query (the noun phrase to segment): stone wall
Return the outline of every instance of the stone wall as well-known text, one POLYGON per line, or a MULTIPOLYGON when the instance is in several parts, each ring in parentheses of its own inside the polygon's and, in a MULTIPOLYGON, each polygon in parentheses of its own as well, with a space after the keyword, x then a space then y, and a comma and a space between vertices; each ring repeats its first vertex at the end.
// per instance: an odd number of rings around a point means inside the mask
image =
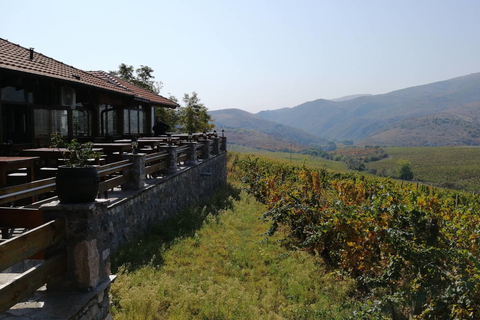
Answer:
MULTIPOLYGON (((187 207, 205 201, 217 190, 226 184, 227 174, 227 156, 225 152, 200 160, 191 166, 180 166, 173 172, 158 178, 146 180, 144 186, 138 190, 118 191, 111 192, 108 199, 100 199, 92 203, 80 204, 61 204, 57 201, 42 204, 39 208, 43 211, 46 221, 61 218, 65 219, 68 237, 65 246, 53 247, 47 251, 47 255, 52 255, 59 250, 66 250, 67 262, 67 271, 60 276, 48 278, 46 290, 39 290, 26 302, 21 302, 5 313, 0 315, 0 319, 12 319, 21 318, 27 314, 29 319, 60 319, 91 320, 110 319, 108 294, 113 277, 110 274, 110 255, 122 245, 140 237, 154 225, 183 212, 187 207), (50 301, 42 305, 37 301, 50 301)), ((138 165, 144 168, 144 162, 138 165)))
POLYGON ((178 168, 176 173, 167 175, 142 189, 124 197, 121 201, 108 206, 108 229, 111 237, 110 248, 112 252, 127 242, 139 237, 154 225, 180 213, 189 206, 205 200, 216 190, 226 184, 227 175, 226 162, 226 153, 221 153, 206 160, 200 161, 196 166, 178 168))

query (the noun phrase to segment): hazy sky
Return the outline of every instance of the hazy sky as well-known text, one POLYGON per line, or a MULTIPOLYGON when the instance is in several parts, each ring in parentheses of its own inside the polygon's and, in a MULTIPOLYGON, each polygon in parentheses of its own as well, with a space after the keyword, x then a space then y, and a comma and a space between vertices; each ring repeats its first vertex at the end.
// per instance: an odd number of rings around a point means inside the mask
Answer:
POLYGON ((380 94, 407 87, 439 81, 480 71, 480 0, 415 0, 381 1, 359 0, 306 1, 300 0, 284 1, 240 0, 236 1, 162 0, 95 0, 70 1, 64 0, 0 0, 0 37, 27 48, 32 47, 38 52, 83 70, 117 70, 120 63, 134 66, 147 65, 154 69, 155 80, 163 82, 162 96, 173 94, 178 98, 195 90, 204 104, 211 110, 237 108, 252 112, 295 106, 318 98, 331 99, 354 94, 380 94))

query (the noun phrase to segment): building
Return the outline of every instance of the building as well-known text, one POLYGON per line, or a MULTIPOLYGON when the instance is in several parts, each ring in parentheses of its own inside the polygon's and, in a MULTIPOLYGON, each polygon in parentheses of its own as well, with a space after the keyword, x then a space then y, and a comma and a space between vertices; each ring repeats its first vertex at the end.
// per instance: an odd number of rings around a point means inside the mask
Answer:
POLYGON ((135 136, 150 136, 154 118, 154 107, 176 108, 178 105, 174 102, 102 71, 88 72, 78 69, 36 52, 32 47, 28 49, 0 38, 0 142, 2 146, 1 153, 10 153, 14 150, 30 147, 50 146, 50 134, 59 133, 67 139, 75 138, 81 141, 111 140, 118 137, 127 138, 135 136))

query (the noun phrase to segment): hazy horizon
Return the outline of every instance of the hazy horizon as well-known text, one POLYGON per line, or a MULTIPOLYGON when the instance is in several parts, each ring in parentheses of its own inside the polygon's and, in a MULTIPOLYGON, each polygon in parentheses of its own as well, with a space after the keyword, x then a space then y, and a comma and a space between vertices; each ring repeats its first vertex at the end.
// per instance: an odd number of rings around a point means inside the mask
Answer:
POLYGON ((480 71, 480 19, 476 16, 480 9, 480 2, 472 0, 448 1, 310 1, 247 1, 237 2, 215 1, 136 1, 118 0, 70 2, 55 0, 40 1, 24 0, 21 6, 12 1, 0 0, 0 5, 4 14, 0 22, 0 37, 83 70, 117 70, 120 62, 137 67, 147 65, 154 69, 155 80, 164 84, 161 94, 168 97, 171 93, 181 100, 183 94, 195 91, 209 110, 236 108, 254 113, 299 105, 305 102, 320 99, 332 100, 356 94, 382 94, 401 89, 450 79, 480 71))

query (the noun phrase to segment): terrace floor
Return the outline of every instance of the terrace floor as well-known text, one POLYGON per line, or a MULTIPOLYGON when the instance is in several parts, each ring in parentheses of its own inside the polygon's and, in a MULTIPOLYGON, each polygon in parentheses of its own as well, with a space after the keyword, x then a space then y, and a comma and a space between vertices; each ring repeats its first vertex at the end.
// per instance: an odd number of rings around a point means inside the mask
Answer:
MULTIPOLYGON (((47 291, 45 285, 36 291, 32 297, 22 302, 18 303, 6 312, 0 315, 0 320, 43 320, 45 319, 66 320, 85 312, 84 308, 92 299, 103 300, 104 291, 116 277, 110 275, 110 279, 98 285, 94 290, 82 292, 76 291, 61 291, 55 292, 47 291)), ((91 316, 95 315, 95 308, 90 308, 89 312, 93 313, 91 316)), ((111 316, 106 319, 112 319, 111 316)))

